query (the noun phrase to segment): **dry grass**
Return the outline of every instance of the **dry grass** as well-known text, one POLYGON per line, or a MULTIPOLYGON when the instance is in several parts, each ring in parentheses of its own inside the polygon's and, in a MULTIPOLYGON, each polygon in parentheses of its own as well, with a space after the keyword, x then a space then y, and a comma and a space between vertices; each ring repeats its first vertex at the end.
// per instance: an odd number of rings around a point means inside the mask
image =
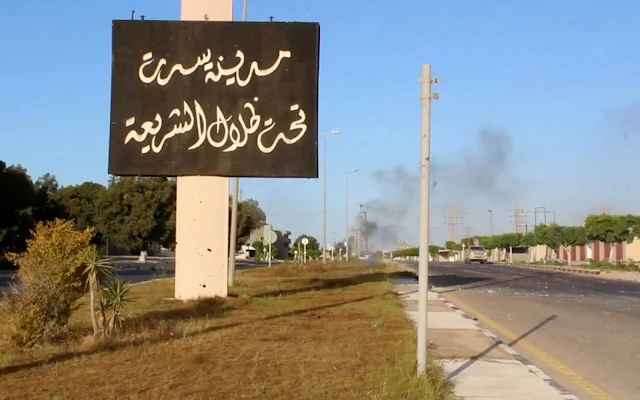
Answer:
POLYGON ((390 291, 389 276, 403 273, 392 266, 367 267, 328 265, 314 265, 303 268, 286 265, 239 272, 233 296, 226 299, 205 299, 189 302, 165 300, 173 295, 173 280, 165 280, 136 285, 133 290, 136 299, 123 336, 107 342, 94 342, 88 335, 90 325, 86 306, 78 311, 65 343, 24 353, 6 346, 0 348, 0 399, 222 399, 453 399, 440 370, 433 365, 426 380, 413 377, 415 361, 415 334, 411 324, 404 315, 400 301, 390 291))

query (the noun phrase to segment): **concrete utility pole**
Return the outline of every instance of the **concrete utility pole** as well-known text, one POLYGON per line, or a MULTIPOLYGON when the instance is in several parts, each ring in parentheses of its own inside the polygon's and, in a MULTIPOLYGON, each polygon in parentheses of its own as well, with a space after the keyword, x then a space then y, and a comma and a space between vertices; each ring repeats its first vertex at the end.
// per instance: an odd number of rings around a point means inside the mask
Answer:
POLYGON ((326 186, 327 182, 327 136, 339 134, 339 130, 333 130, 329 132, 320 134, 323 136, 324 140, 323 171, 323 263, 326 263, 327 235, 327 190, 326 186))
POLYGON ((419 234, 420 238, 419 247, 419 289, 418 312, 417 351, 417 375, 425 375, 427 368, 427 349, 428 345, 427 330, 428 300, 428 294, 429 238, 430 171, 431 107, 431 100, 439 98, 438 93, 431 93, 431 83, 438 83, 438 78, 431 78, 431 66, 427 64, 422 66, 422 76, 420 80, 422 87, 420 99, 421 103, 421 161, 420 184, 420 225, 419 234))
MULTIPOLYGON (((228 282, 227 281, 229 287, 233 286, 235 277, 235 260, 237 236, 237 220, 239 192, 239 177, 234 177, 232 181, 232 200, 229 242, 229 249, 228 272, 227 276, 228 282)), ((243 22, 246 22, 247 14, 248 0, 243 0, 243 10, 242 14, 243 18, 243 22)))
POLYGON ((349 238, 350 234, 349 229, 349 207, 348 184, 348 178, 350 174, 357 173, 360 169, 355 169, 351 171, 345 172, 345 207, 346 205, 345 214, 345 231, 346 235, 345 244, 345 249, 346 261, 349 262, 349 238))
POLYGON ((363 211, 364 224, 363 225, 364 243, 365 255, 369 254, 368 249, 368 240, 367 221, 367 212, 365 211, 363 211))

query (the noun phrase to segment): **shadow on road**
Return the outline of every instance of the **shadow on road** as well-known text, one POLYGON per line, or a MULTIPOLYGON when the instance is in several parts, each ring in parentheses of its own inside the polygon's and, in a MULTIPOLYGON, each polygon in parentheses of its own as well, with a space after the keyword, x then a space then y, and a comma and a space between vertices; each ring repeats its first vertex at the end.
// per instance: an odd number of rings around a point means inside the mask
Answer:
MULTIPOLYGON (((491 352, 494 349, 504 343, 500 340, 496 340, 496 342, 480 353, 472 357, 466 362, 448 375, 447 379, 451 380, 475 363, 475 362, 491 352)), ((519 336, 514 340, 507 344, 510 347, 516 344, 534 332, 540 329, 547 324, 552 321, 558 318, 557 315, 551 315, 530 329, 519 336)))

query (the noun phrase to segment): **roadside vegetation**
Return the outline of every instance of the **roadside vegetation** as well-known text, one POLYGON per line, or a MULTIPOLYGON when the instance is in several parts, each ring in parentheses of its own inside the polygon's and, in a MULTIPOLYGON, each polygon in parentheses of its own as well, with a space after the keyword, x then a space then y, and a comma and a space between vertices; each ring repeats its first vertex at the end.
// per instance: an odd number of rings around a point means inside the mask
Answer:
MULTIPOLYGON (((477 242, 489 250, 497 249, 502 251, 504 257, 503 261, 508 260, 508 254, 511 249, 540 245, 545 245, 549 248, 545 259, 534 262, 524 262, 528 264, 563 265, 610 270, 633 271, 640 271, 638 263, 631 261, 616 260, 616 249, 624 243, 630 243, 640 237, 640 215, 628 215, 594 214, 586 217, 584 224, 580 226, 564 226, 553 223, 548 225, 540 224, 526 234, 518 233, 507 233, 490 236, 478 236, 462 239, 460 243, 450 241, 440 248, 455 251, 462 251, 463 243, 467 247, 477 242), (575 246, 582 246, 591 241, 597 241, 610 245, 609 254, 605 255, 607 260, 594 260, 587 263, 576 264, 573 260, 557 260, 558 251, 563 250, 565 254, 571 254, 571 248, 575 246)), ((392 253, 393 257, 413 257, 418 256, 418 248, 410 248, 396 251, 392 253)), ((435 254, 439 248, 430 246, 429 251, 431 255, 435 254)))
POLYGON ((415 332, 392 288, 389 278, 406 274, 398 267, 387 265, 364 267, 351 263, 293 265, 285 263, 277 267, 240 271, 230 297, 203 299, 185 302, 172 300, 174 279, 164 279, 131 286, 110 278, 109 260, 100 259, 90 241, 94 232, 76 229, 71 221, 59 220, 38 226, 24 253, 11 255, 20 265, 16 290, 4 298, 0 320, 0 385, 3 399, 151 399, 244 398, 253 399, 453 399, 452 390, 438 365, 430 365, 427 379, 415 377, 415 332))

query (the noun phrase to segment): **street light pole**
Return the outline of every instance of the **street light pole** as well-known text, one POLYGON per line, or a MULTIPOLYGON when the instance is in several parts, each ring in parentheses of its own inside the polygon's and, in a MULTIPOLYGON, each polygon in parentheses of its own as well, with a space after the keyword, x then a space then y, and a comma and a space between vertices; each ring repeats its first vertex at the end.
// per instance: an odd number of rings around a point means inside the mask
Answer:
POLYGON ((493 216, 491 208, 490 210, 488 210, 490 217, 490 234, 492 237, 494 232, 493 227, 493 216))
POLYGON ((438 99, 438 93, 431 93, 431 83, 438 83, 438 78, 431 78, 431 66, 426 64, 422 66, 421 85, 421 125, 420 184, 419 253, 418 314, 417 349, 417 375, 425 375, 427 370, 427 354, 428 342, 427 331, 429 278, 428 274, 429 264, 429 234, 430 176, 431 103, 431 99, 438 99))
POLYGON ((346 231, 345 247, 346 261, 349 262, 349 204, 348 187, 349 187, 348 183, 348 179, 349 175, 355 173, 359 171, 359 168, 351 171, 345 172, 345 207, 346 205, 345 214, 345 233, 346 231))
POLYGON ((322 133, 323 139, 324 154, 323 157, 323 258, 323 263, 326 263, 327 235, 327 191, 326 187, 327 179, 327 136, 332 135, 339 134, 339 130, 333 130, 327 133, 322 133))
MULTIPOLYGON (((237 221, 239 190, 239 178, 235 176, 232 180, 232 192, 229 239, 229 252, 227 278, 229 287, 233 286, 235 278, 235 258, 236 252, 237 230, 237 221)), ((248 0, 243 0, 243 10, 242 14, 243 18, 243 22, 246 22, 247 14, 248 0)))

